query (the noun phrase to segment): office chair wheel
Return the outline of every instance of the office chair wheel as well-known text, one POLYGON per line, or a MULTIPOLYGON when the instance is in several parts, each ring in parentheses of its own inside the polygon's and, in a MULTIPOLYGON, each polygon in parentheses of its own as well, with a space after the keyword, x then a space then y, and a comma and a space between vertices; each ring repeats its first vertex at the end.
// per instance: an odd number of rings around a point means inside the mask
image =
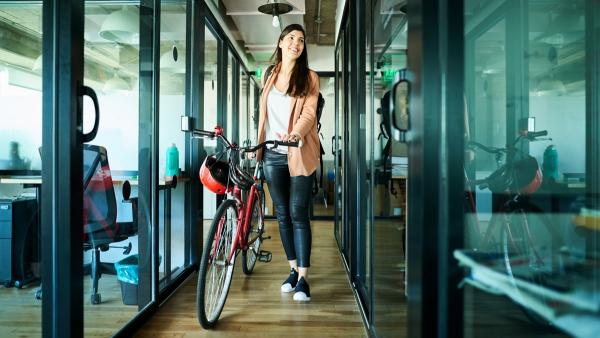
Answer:
POLYGON ((9 288, 13 286, 13 282, 12 280, 8 280, 4 282, 4 286, 7 288, 9 288))
POLYGON ((101 295, 99 294, 92 294, 91 297, 91 303, 95 305, 100 304, 101 300, 101 295))
POLYGON ((15 281, 14 286, 19 289, 22 289, 23 288, 23 284, 20 280, 16 280, 18 281, 15 281))
POLYGON ((39 300, 43 299, 42 298, 42 291, 40 287, 37 291, 36 289, 35 296, 35 298, 39 300))

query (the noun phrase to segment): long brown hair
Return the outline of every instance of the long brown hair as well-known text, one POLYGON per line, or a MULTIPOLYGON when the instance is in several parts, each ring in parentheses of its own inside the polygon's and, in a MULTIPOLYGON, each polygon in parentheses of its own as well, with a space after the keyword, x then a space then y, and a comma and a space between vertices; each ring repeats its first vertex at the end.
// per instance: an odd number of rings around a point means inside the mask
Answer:
MULTIPOLYGON (((286 94, 293 97, 302 97, 308 94, 310 83, 306 43, 304 41, 304 47, 301 54, 296 61, 290 77, 290 82, 286 94)), ((306 39, 306 34, 304 28, 298 24, 290 24, 282 30, 275 50, 271 58, 275 65, 279 64, 282 60, 282 52, 280 47, 279 49, 279 44, 284 38, 288 34, 293 31, 301 31, 306 39)))

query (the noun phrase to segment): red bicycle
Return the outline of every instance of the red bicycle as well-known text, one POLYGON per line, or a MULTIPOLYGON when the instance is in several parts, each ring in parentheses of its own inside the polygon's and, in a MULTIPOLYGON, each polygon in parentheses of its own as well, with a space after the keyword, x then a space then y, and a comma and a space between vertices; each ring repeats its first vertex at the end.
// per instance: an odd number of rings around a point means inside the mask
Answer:
POLYGON ((196 298, 198 319, 203 328, 209 329, 215 326, 224 307, 232 279, 237 253, 242 252, 242 270, 247 275, 251 275, 257 261, 270 262, 272 257, 271 251, 259 250, 262 242, 271 236, 264 236, 263 194, 262 183, 262 163, 258 161, 253 176, 244 171, 239 164, 241 155, 259 150, 271 144, 273 149, 278 146, 298 146, 298 142, 266 141, 255 146, 240 147, 235 143, 230 143, 224 135, 221 127, 217 125, 213 131, 209 131, 185 128, 182 130, 191 132, 193 138, 217 138, 223 142, 226 150, 216 155, 208 156, 203 163, 199 173, 199 177, 204 186, 216 194, 229 194, 228 198, 221 203, 216 212, 206 238, 199 269, 196 298))

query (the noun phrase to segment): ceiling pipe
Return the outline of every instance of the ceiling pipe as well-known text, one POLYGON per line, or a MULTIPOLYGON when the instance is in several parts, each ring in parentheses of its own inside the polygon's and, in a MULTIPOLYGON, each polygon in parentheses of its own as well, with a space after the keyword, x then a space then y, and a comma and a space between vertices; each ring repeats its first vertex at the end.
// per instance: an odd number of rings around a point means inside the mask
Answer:
POLYGON ((317 15, 315 18, 315 22, 317 25, 317 45, 320 44, 320 40, 321 34, 320 35, 322 19, 321 14, 321 0, 318 0, 317 5, 317 15))

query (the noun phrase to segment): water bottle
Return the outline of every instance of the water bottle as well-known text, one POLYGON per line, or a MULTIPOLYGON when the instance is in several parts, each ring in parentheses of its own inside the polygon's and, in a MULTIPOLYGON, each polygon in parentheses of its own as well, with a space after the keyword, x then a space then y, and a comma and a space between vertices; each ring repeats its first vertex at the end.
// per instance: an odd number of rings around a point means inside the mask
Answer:
POLYGON ((174 176, 179 174, 179 153, 177 148, 174 143, 167 149, 166 160, 166 165, 165 176, 170 177, 174 176))
POLYGON ((558 153, 556 147, 553 145, 549 145, 544 152, 543 157, 543 162, 542 169, 544 178, 552 178, 556 180, 558 179, 558 153))

